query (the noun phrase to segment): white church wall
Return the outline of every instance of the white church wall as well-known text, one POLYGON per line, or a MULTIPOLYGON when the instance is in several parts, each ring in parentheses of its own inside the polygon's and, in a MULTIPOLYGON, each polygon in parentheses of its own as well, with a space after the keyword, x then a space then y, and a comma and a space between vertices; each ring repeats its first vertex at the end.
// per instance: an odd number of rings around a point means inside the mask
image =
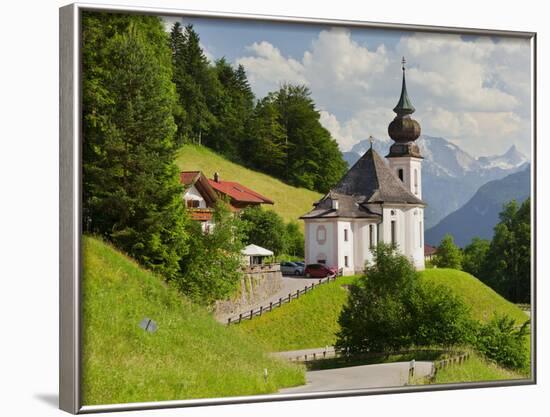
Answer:
POLYGON ((394 206, 389 206, 385 205, 383 211, 383 241, 388 244, 392 244, 391 231, 391 222, 395 220, 396 236, 396 244, 399 252, 410 258, 417 269, 424 269, 424 248, 423 244, 424 238, 424 232, 423 209, 418 207, 394 206))
POLYGON ((366 220, 360 220, 352 223, 352 227, 354 230, 354 239, 353 243, 354 247, 354 274, 359 274, 363 273, 365 267, 365 263, 373 263, 373 252, 370 245, 370 229, 371 225, 373 229, 373 243, 375 248, 378 241, 377 231, 378 227, 377 223, 365 221, 366 220))
POLYGON ((316 263, 320 260, 325 260, 327 266, 337 266, 338 262, 337 249, 338 245, 337 238, 338 229, 336 220, 331 220, 327 221, 321 220, 311 220, 306 222, 305 232, 306 234, 306 248, 305 258, 306 264, 316 263))
POLYGON ((344 275, 352 275, 355 271, 355 253, 354 249, 355 235, 352 225, 352 222, 348 221, 337 221, 338 257, 336 266, 339 268, 343 268, 344 275), (347 258, 347 265, 346 262, 346 256, 347 258))

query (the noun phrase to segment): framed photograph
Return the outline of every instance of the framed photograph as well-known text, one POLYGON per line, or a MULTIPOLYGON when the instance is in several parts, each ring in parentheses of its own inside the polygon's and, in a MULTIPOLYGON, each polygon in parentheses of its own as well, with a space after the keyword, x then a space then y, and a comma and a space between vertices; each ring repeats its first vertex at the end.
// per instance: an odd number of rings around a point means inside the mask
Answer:
POLYGON ((60 408, 71 413, 82 413, 532 384, 536 383, 536 246, 536 109, 536 33, 130 7, 73 4, 60 8, 60 408))

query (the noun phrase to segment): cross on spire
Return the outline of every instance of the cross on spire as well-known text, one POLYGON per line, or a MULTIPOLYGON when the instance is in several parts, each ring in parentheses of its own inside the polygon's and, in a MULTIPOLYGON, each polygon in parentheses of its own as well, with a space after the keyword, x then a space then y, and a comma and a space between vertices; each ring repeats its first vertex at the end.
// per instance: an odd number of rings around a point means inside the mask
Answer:
POLYGON ((406 60, 404 56, 402 58, 401 64, 402 62, 402 70, 405 71, 405 68, 406 60))
POLYGON ((370 135, 368 139, 370 144, 370 147, 372 150, 374 139, 372 135, 370 135))

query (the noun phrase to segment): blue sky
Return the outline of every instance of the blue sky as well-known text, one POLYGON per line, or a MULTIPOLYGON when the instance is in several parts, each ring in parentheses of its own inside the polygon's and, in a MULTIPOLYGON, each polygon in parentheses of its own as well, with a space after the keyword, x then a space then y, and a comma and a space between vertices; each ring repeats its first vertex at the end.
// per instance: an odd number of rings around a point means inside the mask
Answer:
MULTIPOLYGON (((528 40, 419 33, 391 30, 332 27, 327 25, 284 23, 208 18, 180 18, 183 24, 192 23, 199 35, 206 54, 212 60, 224 57, 232 63, 244 65, 255 94, 260 98, 285 82, 305 84, 309 87, 321 116, 321 121, 336 139, 343 152, 370 135, 387 139, 387 126, 394 116, 391 110, 398 100, 401 84, 401 55, 407 58, 407 81, 410 97, 417 110, 413 117, 420 121, 424 134, 445 137, 475 156, 504 153, 513 143, 525 154, 530 155, 531 110, 530 105, 530 46, 528 40)), ((167 29, 178 19, 169 16, 165 21, 167 29)))

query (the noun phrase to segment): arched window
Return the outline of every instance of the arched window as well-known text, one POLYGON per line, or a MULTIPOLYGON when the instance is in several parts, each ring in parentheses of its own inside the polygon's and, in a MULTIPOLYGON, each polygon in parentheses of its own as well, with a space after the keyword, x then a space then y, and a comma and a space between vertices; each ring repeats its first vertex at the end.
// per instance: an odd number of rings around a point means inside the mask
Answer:
POLYGON ((391 244, 392 246, 396 246, 397 242, 397 237, 396 232, 397 234, 396 227, 396 222, 395 220, 391 220, 391 244))
POLYGON ((415 193, 417 196, 418 192, 418 172, 416 168, 414 171, 414 187, 415 193))
POLYGON ((404 179, 404 170, 401 168, 399 168, 398 171, 398 176, 399 178, 403 183, 404 179))
POLYGON ((318 243, 322 245, 323 244, 326 242, 327 236, 327 231, 325 226, 321 225, 322 226, 318 226, 316 233, 316 238, 318 243))

